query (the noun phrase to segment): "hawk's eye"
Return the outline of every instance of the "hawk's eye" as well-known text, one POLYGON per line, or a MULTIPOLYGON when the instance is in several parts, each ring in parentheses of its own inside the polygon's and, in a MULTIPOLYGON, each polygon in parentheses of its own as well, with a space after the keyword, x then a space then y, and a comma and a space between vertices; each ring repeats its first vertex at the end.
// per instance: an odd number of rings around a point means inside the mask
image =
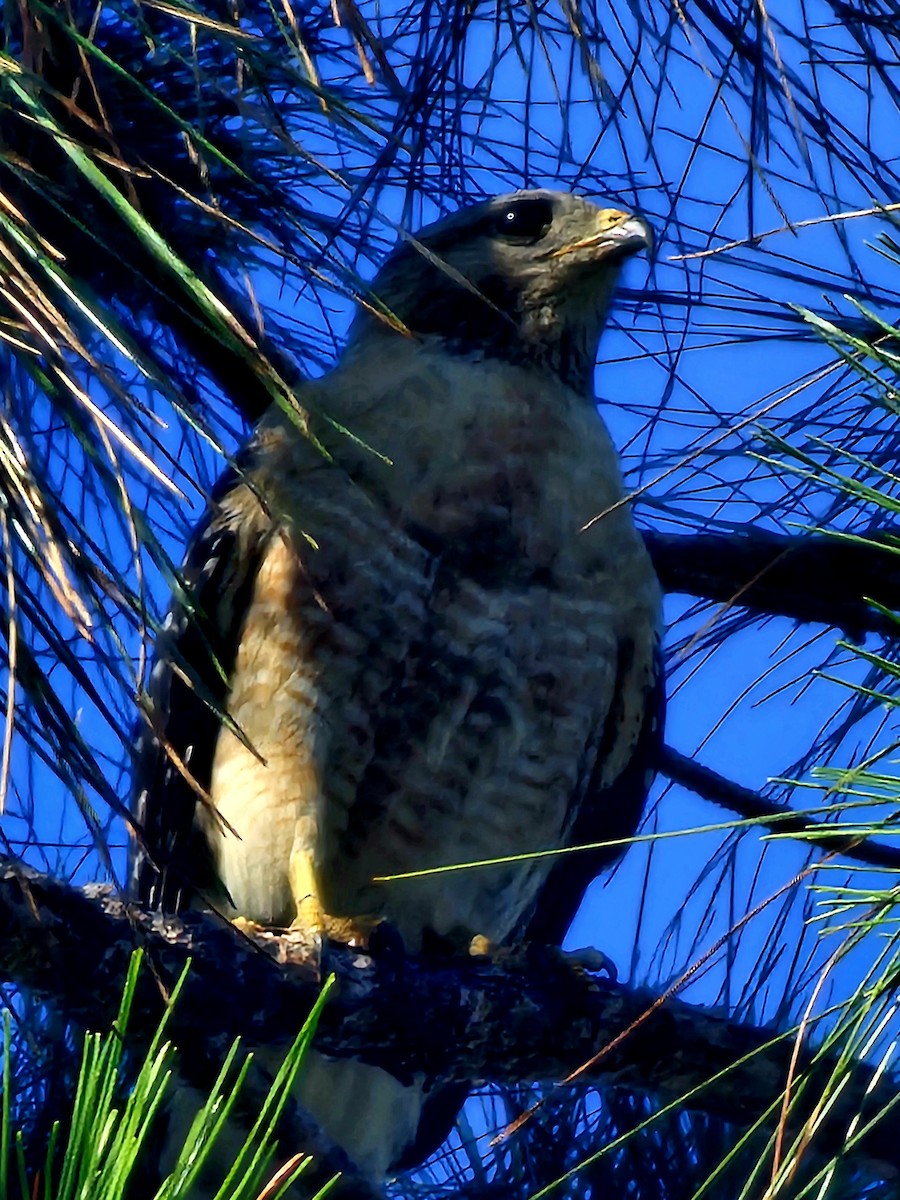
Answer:
POLYGON ((553 215, 552 201, 542 198, 528 198, 511 201, 499 214, 496 223, 498 233, 511 240, 527 242, 535 242, 544 236, 552 223, 553 215))

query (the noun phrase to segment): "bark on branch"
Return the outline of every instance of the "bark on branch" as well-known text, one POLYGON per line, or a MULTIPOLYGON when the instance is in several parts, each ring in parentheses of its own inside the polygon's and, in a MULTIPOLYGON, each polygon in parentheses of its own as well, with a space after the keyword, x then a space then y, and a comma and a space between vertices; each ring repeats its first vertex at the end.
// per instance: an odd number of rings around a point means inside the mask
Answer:
POLYGON ((662 745, 657 764, 661 774, 706 800, 728 809, 746 820, 755 821, 771 831, 813 844, 824 854, 837 854, 874 867, 900 871, 900 849, 868 837, 842 834, 840 826, 809 818, 793 811, 789 806, 775 802, 703 765, 667 745, 662 745))
POLYGON ((816 622, 840 628, 850 637, 860 641, 868 631, 896 637, 900 626, 891 616, 872 607, 870 600, 892 611, 900 610, 900 554, 872 542, 858 542, 824 535, 790 536, 758 531, 745 533, 669 535, 646 529, 643 534, 664 591, 686 594, 751 610, 761 614, 782 615, 803 622, 816 622))
MULTIPOLYGON (((676 1101, 691 1092, 689 1105, 745 1128, 778 1106, 793 1048, 791 1038, 774 1039, 773 1031, 753 1028, 673 997, 664 999, 588 974, 556 953, 535 949, 502 959, 408 960, 376 963, 352 950, 331 948, 325 966, 338 976, 337 996, 323 1013, 316 1045, 328 1054, 358 1058, 384 1067, 402 1079, 419 1072, 440 1081, 559 1081, 587 1063, 579 1081, 649 1093, 662 1101, 676 1101)), ((216 1061, 237 1033, 251 1046, 285 1041, 295 1034, 319 991, 315 972, 298 957, 290 936, 266 935, 263 947, 207 913, 171 918, 125 906, 108 888, 75 889, 10 861, 0 871, 0 978, 43 995, 83 1027, 105 1027, 115 1014, 126 965, 135 944, 144 946, 153 969, 144 972, 133 1010, 131 1032, 138 1042, 150 1036, 161 1013, 161 996, 191 957, 192 971, 169 1028, 173 1038, 190 1057, 216 1061)), ((876 1081, 872 1068, 860 1063, 827 1117, 820 1120, 812 1143, 830 1154, 841 1143, 850 1120, 862 1109, 868 1118, 881 1111, 896 1093, 892 1080, 876 1081)), ((900 1171, 900 1129, 892 1114, 876 1122, 855 1148, 856 1163, 883 1177, 900 1171)), ((813 1076, 806 1094, 816 1098, 835 1065, 803 1051, 799 1067, 813 1076)))

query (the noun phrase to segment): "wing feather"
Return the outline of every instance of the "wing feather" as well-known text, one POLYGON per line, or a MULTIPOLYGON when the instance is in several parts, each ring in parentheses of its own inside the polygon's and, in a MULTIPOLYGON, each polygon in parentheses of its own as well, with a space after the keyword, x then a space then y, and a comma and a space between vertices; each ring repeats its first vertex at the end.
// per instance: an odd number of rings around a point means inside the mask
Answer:
POLYGON ((131 893, 146 906, 174 912, 187 906, 195 894, 214 900, 220 890, 207 837, 197 826, 197 806, 208 802, 210 775, 241 631, 272 525, 259 501, 233 471, 220 480, 209 509, 191 541, 181 572, 181 598, 173 604, 157 641, 155 661, 148 689, 148 710, 136 735, 133 809, 137 836, 132 842, 131 893))
MULTIPOLYGON (((663 733, 665 706, 665 686, 659 644, 653 650, 651 670, 646 678, 631 682, 622 657, 615 691, 616 701, 606 719, 606 727, 587 787, 567 839, 572 846, 631 838, 639 827, 649 786, 655 772, 663 733), (611 784, 602 777, 609 745, 621 728, 626 709, 640 713, 639 725, 629 735, 631 742, 627 764, 611 784), (629 689, 638 693, 625 701, 629 689)), ((520 928, 526 941, 547 945, 561 945, 591 883, 626 851, 626 845, 564 855, 552 869, 542 887, 533 910, 520 928)))

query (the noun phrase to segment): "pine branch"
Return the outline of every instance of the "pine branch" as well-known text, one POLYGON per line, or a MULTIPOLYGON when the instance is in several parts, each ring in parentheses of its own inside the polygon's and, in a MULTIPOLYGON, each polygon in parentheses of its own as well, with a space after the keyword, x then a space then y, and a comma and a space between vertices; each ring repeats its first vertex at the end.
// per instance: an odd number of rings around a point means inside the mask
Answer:
POLYGON ((664 590, 749 609, 757 613, 784 616, 802 622, 821 623, 839 628, 856 641, 870 632, 896 637, 900 628, 895 618, 872 607, 870 600, 889 610, 900 610, 900 558, 891 547, 821 535, 793 536, 757 531, 745 533, 669 535, 647 530, 643 535, 664 590))
POLYGON ((841 836, 839 826, 825 824, 794 813, 788 806, 772 801, 682 754, 667 745, 660 750, 658 768, 662 774, 706 800, 726 808, 745 819, 757 821, 775 833, 783 834, 815 844, 823 853, 836 854, 879 868, 900 869, 900 849, 858 836, 841 836))
MULTIPOLYGON (((398 960, 375 962, 347 949, 331 947, 325 965, 338 976, 337 996, 324 1010, 315 1045, 329 1055, 356 1057, 387 1069, 403 1080, 419 1072, 440 1083, 478 1079, 502 1083, 561 1080, 579 1069, 579 1082, 652 1094, 660 1102, 679 1102, 743 1128, 780 1110, 779 1098, 788 1075, 793 1041, 670 997, 662 998, 588 974, 559 953, 537 947, 498 959, 398 960)), ((156 1029, 164 993, 191 957, 192 970, 169 1027, 189 1079, 198 1063, 216 1064, 237 1033, 250 1045, 282 1044, 295 1034, 318 993, 317 975, 288 934, 251 939, 206 913, 171 918, 128 907, 106 887, 76 889, 10 861, 0 873, 0 978, 40 994, 82 1026, 107 1025, 114 1017, 126 965, 136 943, 144 946, 153 970, 144 972, 132 1011, 130 1030, 140 1042, 156 1029)), ((869 1120, 895 1098, 892 1080, 878 1079, 868 1064, 858 1063, 827 1116, 820 1115, 812 1146, 828 1157, 861 1109, 869 1120)), ((854 1148, 854 1164, 880 1175, 900 1170, 900 1137, 892 1116, 875 1122, 854 1148)), ((793 1112, 795 1122, 808 1118, 835 1068, 835 1058, 803 1051, 798 1066, 808 1077, 807 1108, 793 1112)))

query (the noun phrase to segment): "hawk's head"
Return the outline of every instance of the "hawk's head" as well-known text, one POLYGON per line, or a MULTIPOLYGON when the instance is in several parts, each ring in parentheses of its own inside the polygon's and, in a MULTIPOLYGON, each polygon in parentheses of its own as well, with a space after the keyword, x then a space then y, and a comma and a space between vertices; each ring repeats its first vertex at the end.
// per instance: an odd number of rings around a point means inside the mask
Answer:
POLYGON ((650 229, 641 217, 615 209, 601 208, 575 195, 547 190, 522 190, 466 208, 406 239, 392 254, 373 284, 376 295, 415 337, 438 340, 454 354, 543 362, 579 391, 588 391, 599 339, 623 259, 651 245, 650 229))

